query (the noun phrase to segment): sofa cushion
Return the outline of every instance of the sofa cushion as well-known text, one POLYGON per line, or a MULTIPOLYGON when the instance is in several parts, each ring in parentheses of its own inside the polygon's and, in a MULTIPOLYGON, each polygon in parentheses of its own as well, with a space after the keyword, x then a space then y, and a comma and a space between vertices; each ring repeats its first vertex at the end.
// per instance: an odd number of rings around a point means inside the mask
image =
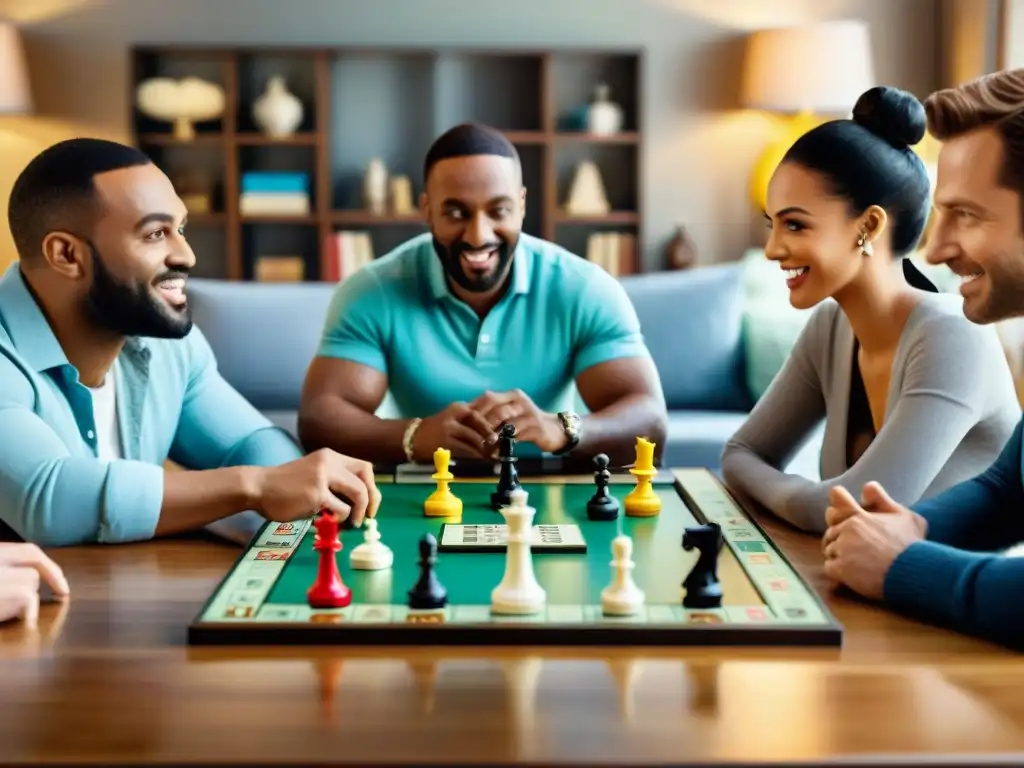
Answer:
POLYGON ((675 468, 700 467, 716 470, 720 467, 721 455, 726 442, 744 422, 746 414, 740 412, 691 410, 685 411, 670 411, 667 440, 662 457, 662 466, 675 468))
MULTIPOLYGON (((719 473, 721 466, 721 456, 726 443, 745 421, 747 414, 743 413, 692 410, 688 411, 670 411, 668 434, 662 460, 662 466, 675 468, 702 467, 719 473)), ((814 428, 783 469, 787 473, 799 475, 816 482, 820 479, 820 454, 825 425, 823 421, 814 428)))
POLYGON ((195 322, 209 340, 222 375, 256 407, 262 410, 297 410, 306 372, 318 346, 329 304, 336 286, 331 283, 312 282, 276 284, 243 281, 233 282, 194 278, 189 281, 189 299, 195 322))
POLYGON ((638 314, 645 339, 658 368, 669 410, 696 409, 707 411, 747 411, 752 402, 746 387, 742 328, 743 314, 743 269, 740 263, 728 263, 689 270, 654 273, 623 277, 621 281, 638 314))

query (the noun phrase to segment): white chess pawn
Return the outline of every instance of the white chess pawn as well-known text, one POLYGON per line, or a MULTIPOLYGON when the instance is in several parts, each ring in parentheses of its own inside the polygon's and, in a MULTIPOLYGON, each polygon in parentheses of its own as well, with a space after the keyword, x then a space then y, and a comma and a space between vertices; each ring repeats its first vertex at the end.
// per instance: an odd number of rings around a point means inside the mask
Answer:
POLYGON ((507 526, 506 566, 503 580, 492 592, 491 611, 497 614, 535 614, 542 610, 546 602, 546 592, 536 580, 532 563, 532 553, 530 539, 535 509, 526 505, 528 493, 520 488, 510 492, 511 505, 503 507, 501 511, 507 526))
POLYGON ((612 540, 613 559, 610 564, 613 569, 612 583, 601 592, 603 614, 617 616, 627 616, 637 614, 645 601, 645 595, 636 585, 632 577, 633 564, 632 557, 632 540, 627 536, 621 535, 612 540))
POLYGON ((355 547, 352 551, 350 558, 351 568, 359 570, 380 570, 392 567, 394 558, 392 550, 380 541, 381 535, 378 530, 376 518, 367 518, 365 522, 364 542, 355 547))

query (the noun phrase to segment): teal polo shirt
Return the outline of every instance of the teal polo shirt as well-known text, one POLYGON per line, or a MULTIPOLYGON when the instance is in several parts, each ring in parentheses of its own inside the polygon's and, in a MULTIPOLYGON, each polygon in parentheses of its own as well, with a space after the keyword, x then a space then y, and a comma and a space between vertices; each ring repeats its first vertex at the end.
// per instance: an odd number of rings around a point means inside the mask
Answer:
POLYGON ((621 284, 603 268, 552 243, 522 233, 515 251, 509 290, 483 319, 449 290, 444 270, 428 233, 415 238, 342 280, 332 297, 319 350, 320 356, 349 359, 387 374, 390 398, 399 418, 429 417, 456 401, 470 402, 486 391, 522 390, 545 412, 557 412, 574 406, 574 378, 590 367, 613 359, 649 356, 635 310, 621 284))
MULTIPOLYGON (((98 458, 92 395, 65 354, 23 278, 17 263, 0 278, 0 521, 25 540, 47 546, 125 542, 152 538, 159 520, 163 501, 164 463, 168 458, 187 468, 198 470, 241 465, 272 466, 299 458, 303 454, 294 440, 264 417, 220 376, 211 348, 197 326, 182 340, 128 338, 118 359, 116 397, 123 458, 109 461, 98 458)), ((253 512, 243 512, 209 527, 214 532, 236 540, 251 536, 263 519, 253 512)))

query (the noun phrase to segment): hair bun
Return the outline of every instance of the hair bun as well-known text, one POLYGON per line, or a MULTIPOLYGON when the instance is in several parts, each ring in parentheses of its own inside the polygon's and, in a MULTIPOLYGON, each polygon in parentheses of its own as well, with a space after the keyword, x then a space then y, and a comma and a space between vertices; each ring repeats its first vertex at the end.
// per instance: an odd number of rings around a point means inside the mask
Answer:
POLYGON ((877 86, 867 91, 860 96, 853 110, 853 120, 868 130, 884 139, 897 148, 905 148, 918 143, 924 138, 926 130, 926 114, 922 103, 911 93, 893 87, 877 86))

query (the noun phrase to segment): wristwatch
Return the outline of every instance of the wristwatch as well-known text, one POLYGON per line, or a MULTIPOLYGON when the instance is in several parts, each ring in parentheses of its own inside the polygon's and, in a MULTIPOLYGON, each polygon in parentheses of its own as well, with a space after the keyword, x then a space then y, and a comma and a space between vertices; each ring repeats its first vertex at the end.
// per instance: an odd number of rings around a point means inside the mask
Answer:
POLYGON ((561 423, 567 439, 567 443, 563 448, 556 452, 556 455, 561 455, 569 453, 579 444, 581 435, 580 434, 581 419, 579 415, 571 411, 564 411, 557 414, 561 423))

